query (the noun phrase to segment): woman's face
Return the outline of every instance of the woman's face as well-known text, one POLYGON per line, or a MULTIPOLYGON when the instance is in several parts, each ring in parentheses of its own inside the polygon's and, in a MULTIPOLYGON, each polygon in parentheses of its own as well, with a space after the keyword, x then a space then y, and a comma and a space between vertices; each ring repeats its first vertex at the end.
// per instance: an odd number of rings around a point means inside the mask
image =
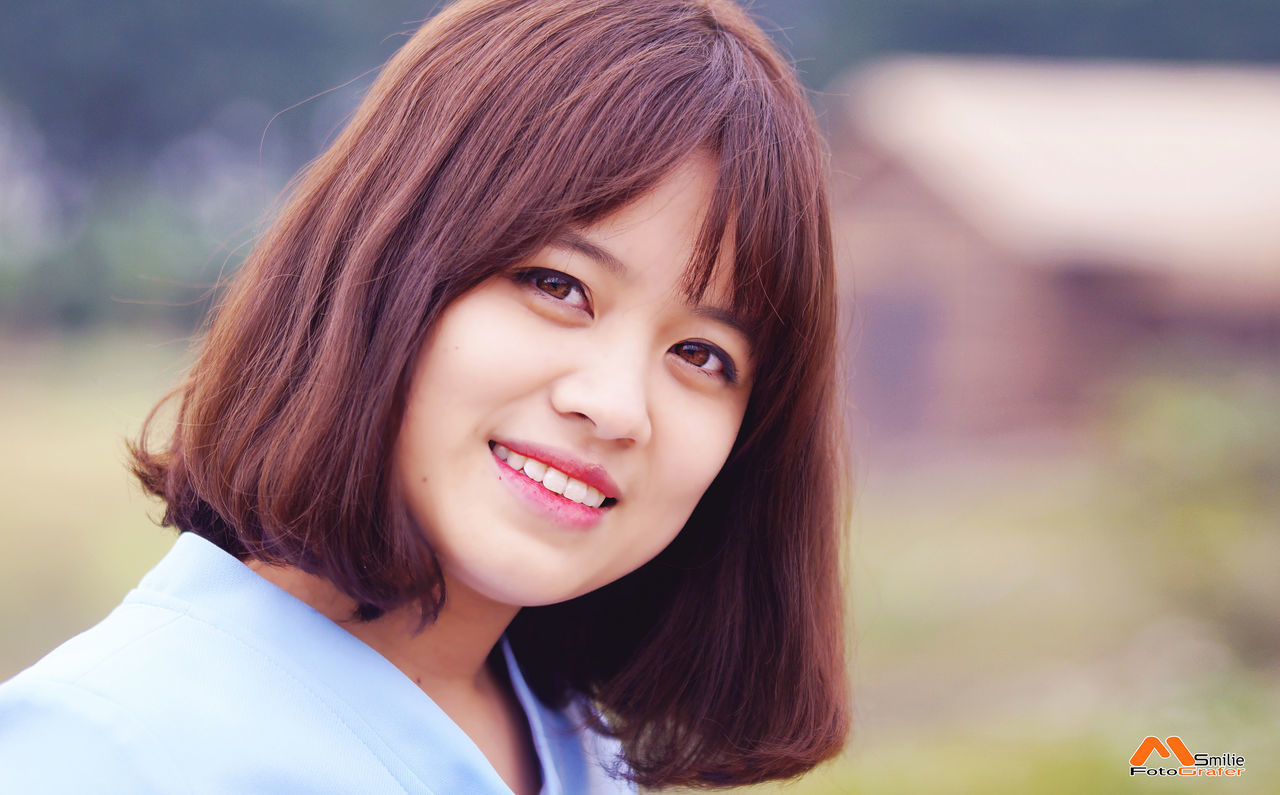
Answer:
POLYGON ((527 606, 564 601, 605 585, 649 561, 675 537, 728 456, 744 414, 752 379, 749 344, 728 310, 728 267, 717 267, 717 277, 699 305, 689 305, 679 288, 714 181, 714 163, 697 157, 674 171, 650 193, 593 226, 573 230, 513 271, 487 280, 445 308, 418 359, 395 456, 395 474, 410 512, 439 555, 449 589, 464 587, 505 605, 527 606))

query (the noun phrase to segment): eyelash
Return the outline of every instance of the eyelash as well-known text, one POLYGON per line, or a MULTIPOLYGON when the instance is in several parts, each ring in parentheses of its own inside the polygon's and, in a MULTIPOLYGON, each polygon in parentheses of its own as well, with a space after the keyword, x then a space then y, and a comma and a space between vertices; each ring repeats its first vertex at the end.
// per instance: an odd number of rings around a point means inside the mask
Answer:
MULTIPOLYGON (((545 268, 532 268, 519 271, 513 274, 515 281, 549 296, 553 300, 566 303, 571 307, 594 317, 586 287, 577 279, 562 272, 545 268), (559 296, 543 285, 550 280, 554 280, 569 291, 559 296), (575 290, 580 294, 585 306, 579 307, 569 303, 569 298, 575 290)), ((738 373, 731 357, 720 347, 702 340, 686 340, 673 345, 669 350, 704 375, 717 378, 729 384, 737 384, 738 373), (720 370, 711 370, 690 361, 678 351, 686 353, 703 352, 720 363, 720 370)))
POLYGON ((719 378, 729 384, 738 384, 737 370, 731 358, 719 347, 703 341, 683 341, 671 347, 670 352, 675 352, 680 349, 693 349, 705 352, 719 361, 721 370, 709 370, 699 365, 689 362, 702 373, 719 378))
POLYGON ((541 268, 535 268, 519 271, 514 274, 517 283, 526 285, 545 294, 555 300, 565 303, 574 308, 585 312, 594 318, 594 314, 586 288, 580 281, 571 276, 556 270, 541 268), (551 279, 557 280, 570 291, 564 296, 557 295, 538 282, 551 279), (577 307, 570 303, 567 296, 572 294, 575 289, 581 294, 585 307, 577 307))

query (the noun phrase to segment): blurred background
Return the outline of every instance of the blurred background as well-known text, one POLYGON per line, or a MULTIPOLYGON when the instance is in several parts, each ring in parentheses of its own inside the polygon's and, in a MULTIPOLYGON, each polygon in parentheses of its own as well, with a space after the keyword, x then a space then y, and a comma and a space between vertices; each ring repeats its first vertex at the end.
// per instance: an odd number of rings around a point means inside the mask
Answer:
MULTIPOLYGON (((1244 755, 1247 771, 1231 791, 1280 792, 1280 59, 1280 6, 1269 0, 758 0, 753 8, 797 62, 831 138, 837 235, 848 311, 850 410, 858 477, 849 568, 853 591, 856 736, 845 756, 784 790, 793 793, 968 792, 1225 791, 1217 782, 1131 779, 1127 760, 1145 736, 1180 735, 1193 752, 1244 755)), ((124 469, 124 441, 181 373, 215 283, 239 264, 291 175, 330 141, 379 66, 434 7, 429 3, 268 0, 244 3, 4 2, 0 41, 0 441, 0 680, 101 618, 172 543, 124 469)))

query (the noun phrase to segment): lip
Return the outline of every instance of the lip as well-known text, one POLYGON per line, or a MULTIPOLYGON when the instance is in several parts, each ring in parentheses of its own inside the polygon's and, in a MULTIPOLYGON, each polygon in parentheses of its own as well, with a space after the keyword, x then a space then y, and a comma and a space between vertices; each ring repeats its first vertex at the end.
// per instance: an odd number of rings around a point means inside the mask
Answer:
POLYGON ((516 440, 494 439, 493 441, 520 455, 540 461, 600 491, 605 497, 620 501, 620 489, 610 477, 606 469, 598 463, 584 461, 567 452, 532 443, 516 440))
POLYGON ((584 531, 596 526, 604 517, 608 509, 591 507, 565 498, 550 491, 521 472, 514 469, 494 455, 493 459, 498 468, 498 479, 507 485, 519 500, 556 524, 584 531))

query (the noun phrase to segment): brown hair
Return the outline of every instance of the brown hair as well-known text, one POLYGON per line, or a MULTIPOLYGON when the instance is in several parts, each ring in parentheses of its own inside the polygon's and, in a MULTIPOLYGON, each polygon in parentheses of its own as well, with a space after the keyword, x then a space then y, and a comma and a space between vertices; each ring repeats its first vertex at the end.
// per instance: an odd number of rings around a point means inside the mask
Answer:
POLYGON ((691 296, 705 289, 726 231, 734 237, 734 309, 749 320, 757 377, 735 449, 677 539, 653 561, 611 585, 566 603, 522 610, 508 634, 534 689, 553 705, 583 694, 599 708, 596 727, 621 739, 632 778, 644 786, 740 784, 797 775, 839 751, 848 729, 840 534, 845 514, 841 416, 836 397, 836 305, 823 150, 804 90, 760 29, 731 0, 462 0, 423 26, 390 61, 344 132, 309 169, 215 312, 196 362, 181 388, 176 430, 162 450, 141 439, 133 449, 134 469, 147 489, 167 501, 164 523, 203 535, 238 557, 292 564, 330 580, 372 615, 417 601, 429 621, 445 600, 437 560, 393 490, 390 463, 417 351, 442 309, 473 286, 520 263, 568 226, 587 224, 638 198, 694 152, 709 151, 718 163, 717 186, 687 275, 691 296))

